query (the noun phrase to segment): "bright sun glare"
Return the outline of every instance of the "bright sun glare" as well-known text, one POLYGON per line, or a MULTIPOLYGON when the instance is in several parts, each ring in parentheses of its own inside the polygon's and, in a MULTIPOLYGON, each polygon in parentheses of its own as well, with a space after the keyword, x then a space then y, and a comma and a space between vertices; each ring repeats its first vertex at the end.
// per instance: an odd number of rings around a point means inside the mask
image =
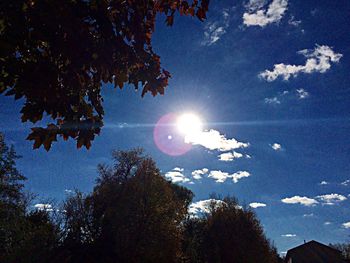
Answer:
POLYGON ((202 123, 200 119, 197 115, 190 113, 187 113, 183 114, 178 117, 176 125, 180 133, 181 133, 187 136, 191 136, 201 132, 202 130, 202 123))

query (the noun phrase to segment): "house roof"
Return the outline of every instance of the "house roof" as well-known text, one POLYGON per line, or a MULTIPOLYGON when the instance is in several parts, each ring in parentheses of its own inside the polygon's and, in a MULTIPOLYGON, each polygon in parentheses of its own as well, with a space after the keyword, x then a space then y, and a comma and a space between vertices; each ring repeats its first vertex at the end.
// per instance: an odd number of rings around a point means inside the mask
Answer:
POLYGON ((287 263, 289 259, 292 259, 292 263, 330 263, 328 262, 337 263, 343 263, 346 261, 342 260, 341 252, 335 249, 323 244, 313 240, 306 243, 289 250, 288 251, 286 257, 287 263))

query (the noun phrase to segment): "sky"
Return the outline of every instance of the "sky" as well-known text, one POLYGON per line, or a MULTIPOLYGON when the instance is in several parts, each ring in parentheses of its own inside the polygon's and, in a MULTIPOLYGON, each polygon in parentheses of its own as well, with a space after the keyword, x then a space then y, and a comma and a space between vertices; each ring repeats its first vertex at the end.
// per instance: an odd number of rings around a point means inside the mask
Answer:
POLYGON ((23 101, 15 101, 10 97, 0 96, 0 129, 5 135, 7 143, 14 145, 17 152, 23 156, 18 162, 18 168, 27 178, 26 189, 38 194, 37 208, 47 203, 58 203, 74 188, 90 193, 98 175, 96 169, 98 163, 111 163, 110 154, 113 149, 127 150, 136 147, 143 147, 146 153, 154 159, 166 178, 191 189, 195 195, 192 211, 205 210, 206 201, 215 193, 219 196, 233 195, 239 199, 241 205, 255 210, 268 236, 282 253, 306 241, 315 240, 325 243, 346 242, 350 240, 350 62, 350 0, 329 1, 319 0, 252 0, 247 1, 212 1, 206 22, 201 22, 194 18, 176 16, 173 27, 165 26, 164 17, 158 18, 153 39, 154 50, 161 56, 162 66, 172 73, 172 78, 164 96, 151 97, 150 93, 141 99, 141 92, 126 86, 122 91, 105 84, 103 90, 105 114, 105 125, 100 135, 94 141, 91 150, 82 149, 77 150, 73 141, 55 143, 48 153, 44 149, 32 150, 32 143, 24 140, 30 131, 31 124, 20 122, 20 111, 23 101), (182 113, 193 113, 203 121, 203 127, 199 133, 182 136, 173 124, 182 113))

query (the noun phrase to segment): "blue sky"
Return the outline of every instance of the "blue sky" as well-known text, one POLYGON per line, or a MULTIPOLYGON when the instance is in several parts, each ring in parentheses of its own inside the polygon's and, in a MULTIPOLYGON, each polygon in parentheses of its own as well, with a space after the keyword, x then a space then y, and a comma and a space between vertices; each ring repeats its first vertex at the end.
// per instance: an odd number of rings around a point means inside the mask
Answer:
POLYGON ((164 17, 159 17, 153 41, 154 49, 161 57, 163 66, 172 73, 172 78, 164 96, 153 97, 149 95, 142 99, 140 92, 135 92, 132 87, 126 87, 121 91, 106 85, 104 89, 105 125, 100 136, 96 138, 90 150, 76 150, 74 141, 56 143, 48 153, 43 150, 32 150, 31 142, 25 140, 31 126, 20 122, 21 101, 16 102, 11 98, 0 96, 0 122, 8 143, 12 143, 23 157, 18 163, 19 168, 28 178, 26 185, 27 189, 39 194, 38 201, 53 199, 59 201, 66 196, 65 190, 77 188, 87 192, 91 191, 97 175, 95 166, 101 162, 110 163, 111 149, 128 149, 141 146, 153 157, 164 174, 191 189, 195 194, 195 202, 208 199, 213 192, 222 195, 235 195, 243 205, 261 206, 255 209, 266 231, 266 235, 274 241, 280 253, 305 241, 314 239, 324 243, 349 241, 350 230, 350 161, 350 73, 350 2, 346 0, 331 1, 263 0, 245 1, 212 1, 206 22, 202 23, 193 18, 177 17, 173 27, 169 28, 164 25, 164 17), (154 126, 163 115, 180 113, 193 112, 205 122, 201 136, 188 140, 192 148, 181 156, 171 156, 161 151, 154 142, 154 126))

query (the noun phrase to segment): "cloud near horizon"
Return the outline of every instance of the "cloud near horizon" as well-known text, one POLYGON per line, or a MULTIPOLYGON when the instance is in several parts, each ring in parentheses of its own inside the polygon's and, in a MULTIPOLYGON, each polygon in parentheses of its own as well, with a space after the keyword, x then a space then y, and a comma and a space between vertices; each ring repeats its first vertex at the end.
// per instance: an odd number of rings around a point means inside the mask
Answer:
POLYGON ((324 73, 331 68, 331 63, 338 63, 343 55, 339 53, 335 53, 332 48, 326 45, 318 45, 317 43, 315 49, 306 49, 298 51, 298 54, 300 54, 307 58, 305 65, 293 65, 281 63, 279 64, 275 64, 273 70, 266 70, 258 74, 260 77, 270 82, 274 81, 279 77, 283 78, 283 80, 289 80, 290 77, 295 77, 301 73, 310 74, 315 72, 324 73))
POLYGON ((37 203, 39 204, 35 204, 34 206, 37 210, 42 211, 53 211, 52 206, 53 205, 49 204, 37 203))
POLYGON ((297 196, 299 195, 288 198, 285 198, 281 200, 283 203, 290 204, 300 204, 306 206, 314 206, 319 203, 316 199, 310 198, 303 196, 297 196))
POLYGON ((253 202, 248 205, 252 208, 256 208, 264 207, 268 206, 264 203, 257 202, 253 202))
POLYGON ((328 194, 316 196, 315 198, 303 197, 297 195, 289 198, 285 198, 281 200, 283 203, 290 204, 300 204, 306 206, 314 206, 318 204, 327 205, 333 205, 340 202, 347 200, 348 199, 344 196, 340 194, 332 193, 333 194, 328 194))
POLYGON ((218 206, 222 204, 223 202, 222 200, 212 199, 208 199, 206 200, 202 200, 195 202, 191 203, 188 209, 189 213, 193 216, 198 216, 198 214, 209 213, 210 211, 210 207, 213 206, 218 206))
POLYGON ((298 235, 294 234, 284 234, 280 236, 284 237, 295 237, 298 235))
POLYGON ((243 15, 243 24, 247 26, 257 26, 264 27, 269 24, 279 22, 282 18, 287 9, 288 4, 288 0, 274 0, 266 7, 267 1, 265 0, 250 0, 246 7, 246 11, 243 15))
POLYGON ((169 171, 164 175, 166 179, 171 180, 171 182, 176 183, 183 183, 190 182, 190 179, 188 178, 182 173, 183 169, 181 168, 175 167, 173 170, 169 171))

